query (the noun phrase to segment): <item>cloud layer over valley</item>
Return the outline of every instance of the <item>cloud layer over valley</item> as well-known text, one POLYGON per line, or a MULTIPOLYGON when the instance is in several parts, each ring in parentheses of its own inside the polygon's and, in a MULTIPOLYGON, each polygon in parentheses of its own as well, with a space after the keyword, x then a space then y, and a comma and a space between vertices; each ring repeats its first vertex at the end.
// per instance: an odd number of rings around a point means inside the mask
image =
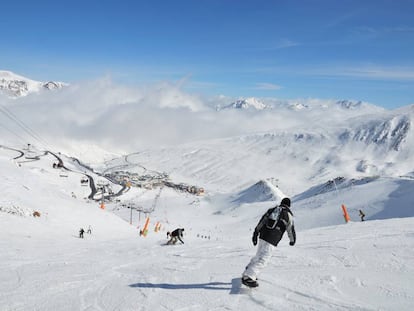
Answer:
MULTIPOLYGON (((335 104, 335 100, 300 99, 288 101, 269 99, 265 102, 273 105, 273 109, 261 110, 253 109, 229 109, 217 111, 216 107, 228 105, 238 99, 223 96, 212 98, 207 98, 181 91, 181 84, 163 83, 145 86, 127 86, 115 84, 109 77, 93 81, 86 81, 48 92, 35 93, 25 97, 11 99, 0 95, 0 103, 31 129, 51 145, 58 148, 64 148, 66 143, 76 141, 86 145, 93 145, 118 153, 132 152, 150 147, 181 144, 193 141, 229 137, 250 133, 295 128, 309 129, 321 127, 321 109, 327 112, 328 121, 332 123, 332 118, 338 118, 338 122, 353 116, 355 112, 350 109, 345 110, 335 104), (332 109, 343 110, 342 116, 330 113, 332 109)), ((2 113, 1 120, 9 135, 13 133, 25 139, 25 133, 2 113)), ((379 107, 369 106, 368 110, 381 111, 379 107)))

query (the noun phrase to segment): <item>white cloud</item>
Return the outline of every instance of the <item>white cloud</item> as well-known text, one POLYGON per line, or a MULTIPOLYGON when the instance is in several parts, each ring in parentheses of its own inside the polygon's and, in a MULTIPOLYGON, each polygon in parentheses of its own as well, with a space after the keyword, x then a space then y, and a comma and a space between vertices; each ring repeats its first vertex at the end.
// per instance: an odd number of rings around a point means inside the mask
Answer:
POLYGON ((276 84, 270 83, 257 83, 255 87, 255 89, 260 90, 278 90, 282 89, 282 86, 276 84))
MULTIPOLYGON (((116 153, 127 152, 133 152, 150 146, 171 145, 184 143, 196 140, 226 137, 245 133, 249 131, 266 130, 274 126, 275 118, 284 118, 280 116, 267 116, 260 115, 260 122, 258 116, 251 112, 247 114, 242 111, 229 111, 219 113, 213 109, 213 99, 205 99, 182 91, 179 84, 163 83, 149 86, 127 87, 115 84, 108 77, 99 80, 73 85, 57 91, 34 94, 15 100, 9 100, 4 97, 0 97, 1 105, 7 105, 15 115, 37 133, 56 150, 69 141, 99 146, 116 153)), ((29 140, 31 139, 11 122, 0 115, 0 121, 6 126, 29 140)), ((227 103, 232 103, 229 97, 227 103)))
POLYGON ((356 67, 344 68, 342 72, 337 72, 338 75, 367 78, 368 79, 378 79, 401 80, 410 80, 414 79, 414 68, 400 67, 391 67, 369 66, 363 67, 356 67))
POLYGON ((369 64, 334 64, 320 64, 316 66, 293 67, 285 68, 286 67, 276 68, 268 67, 262 72, 277 74, 287 73, 295 75, 308 76, 346 77, 347 78, 360 78, 368 80, 385 80, 406 81, 414 79, 414 67, 406 66, 392 66, 369 64))
MULTIPOLYGON (((312 111, 305 109, 301 111, 291 108, 260 111, 251 110, 247 111, 231 109, 219 112, 214 109, 217 105, 227 105, 235 100, 221 95, 215 98, 202 98, 181 90, 181 84, 164 83, 153 85, 130 87, 114 84, 108 77, 99 80, 86 82, 50 92, 42 92, 13 100, 0 96, 0 104, 7 106, 17 117, 49 144, 51 149, 65 151, 69 144, 103 148, 119 154, 138 151, 149 147, 181 144, 199 140, 224 138, 249 133, 288 129, 294 127, 296 131, 304 126, 308 128, 310 124, 318 124, 312 111)), ((0 115, 0 134, 3 140, 13 135, 12 131, 22 137, 27 139, 27 143, 37 143, 4 115, 0 115)), ((307 99, 303 105, 300 99, 285 103, 285 107, 304 107, 313 100, 307 99)), ((270 89, 277 89, 281 86, 263 82, 259 87, 270 89)), ((269 104, 281 104, 278 100, 273 101, 268 99, 269 104)), ((24 139, 19 138, 19 143, 24 139)))
POLYGON ((273 49, 283 49, 292 47, 300 45, 299 43, 288 39, 283 39, 278 42, 274 47, 273 45, 273 49))

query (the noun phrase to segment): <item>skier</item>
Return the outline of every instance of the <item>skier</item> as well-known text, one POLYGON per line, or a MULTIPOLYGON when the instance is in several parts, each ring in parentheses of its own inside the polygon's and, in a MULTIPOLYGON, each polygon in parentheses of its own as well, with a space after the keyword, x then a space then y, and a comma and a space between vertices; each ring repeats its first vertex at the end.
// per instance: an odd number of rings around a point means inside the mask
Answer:
POLYGON ((247 286, 252 287, 258 287, 257 276, 259 273, 267 264, 271 257, 273 249, 277 246, 286 230, 290 241, 288 245, 293 246, 296 242, 296 236, 293 219, 293 215, 290 209, 291 202, 289 198, 283 198, 280 204, 268 210, 261 218, 253 233, 252 241, 255 246, 257 245, 259 236, 259 242, 257 252, 245 269, 242 275, 242 283, 247 286))
POLYGON ((177 240, 179 240, 183 245, 184 243, 182 239, 183 237, 184 228, 178 228, 176 229, 170 233, 171 232, 167 232, 167 238, 170 237, 170 239, 167 243, 167 245, 176 244, 177 240))
POLYGON ((365 221, 364 220, 365 215, 362 210, 359 210, 359 215, 361 219, 361 221, 365 221))
POLYGON ((87 231, 88 234, 91 234, 92 232, 90 224, 87 231))
POLYGON ((79 238, 84 238, 84 232, 85 232, 83 228, 81 228, 79 232, 79 238))

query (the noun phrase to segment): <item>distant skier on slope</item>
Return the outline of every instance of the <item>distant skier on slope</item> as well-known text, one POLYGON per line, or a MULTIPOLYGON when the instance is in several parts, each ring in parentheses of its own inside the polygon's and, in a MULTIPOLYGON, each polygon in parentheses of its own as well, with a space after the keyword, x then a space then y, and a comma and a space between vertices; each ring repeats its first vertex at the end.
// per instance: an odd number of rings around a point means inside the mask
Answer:
POLYGON ((253 245, 257 245, 259 236, 259 243, 256 255, 252 258, 250 262, 246 267, 242 275, 242 283, 247 286, 252 287, 258 287, 257 276, 259 273, 267 264, 271 257, 273 249, 277 246, 286 230, 290 241, 289 245, 293 246, 296 242, 296 236, 293 219, 293 214, 290 209, 291 202, 289 198, 283 198, 280 204, 268 210, 261 218, 254 231, 252 239, 253 245))
POLYGON ((82 238, 83 240, 84 236, 84 232, 85 232, 83 228, 80 228, 79 234, 79 238, 82 238))
POLYGON ((365 216, 365 215, 362 210, 359 210, 359 215, 361 219, 361 221, 364 221, 365 219, 364 220, 365 216))
POLYGON ((170 239, 167 243, 167 245, 176 244, 177 240, 178 240, 183 244, 184 244, 183 239, 182 241, 183 237, 184 228, 178 228, 176 229, 170 233, 171 232, 167 232, 167 237, 170 237, 170 239))

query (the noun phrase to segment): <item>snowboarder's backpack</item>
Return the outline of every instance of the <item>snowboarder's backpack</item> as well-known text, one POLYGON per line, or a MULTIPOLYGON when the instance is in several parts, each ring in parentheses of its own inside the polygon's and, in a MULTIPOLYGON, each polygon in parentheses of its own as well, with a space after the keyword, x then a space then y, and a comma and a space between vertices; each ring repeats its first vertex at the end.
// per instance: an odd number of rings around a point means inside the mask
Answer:
POLYGON ((282 208, 280 206, 276 206, 273 210, 267 217, 266 224, 265 224, 268 229, 274 229, 276 226, 279 220, 282 208))

